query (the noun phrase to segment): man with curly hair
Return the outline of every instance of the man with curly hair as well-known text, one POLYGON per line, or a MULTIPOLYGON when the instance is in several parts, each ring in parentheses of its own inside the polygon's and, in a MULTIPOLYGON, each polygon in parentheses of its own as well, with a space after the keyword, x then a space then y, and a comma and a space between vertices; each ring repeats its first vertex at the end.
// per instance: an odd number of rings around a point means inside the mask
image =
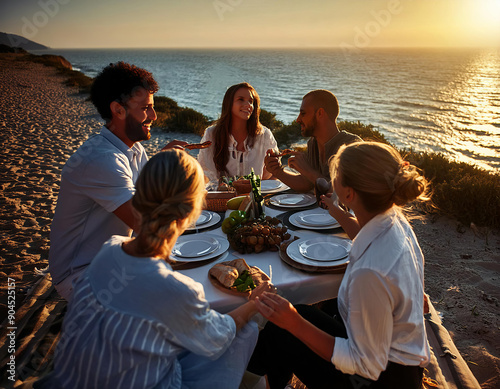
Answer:
MULTIPOLYGON (((91 99, 105 123, 98 134, 89 138, 68 160, 62 170, 60 190, 50 235, 49 269, 56 289, 68 301, 71 297, 73 284, 88 265, 101 247, 112 235, 130 236, 137 224, 131 203, 131 199, 135 191, 134 185, 140 171, 148 159, 141 141, 151 139, 150 128, 156 117, 153 94, 160 88, 151 73, 138 67, 122 62, 106 66, 95 79, 91 89, 91 99)), ((164 148, 180 146, 187 142, 173 141, 164 148)), ((127 279, 118 274, 117 281, 124 283, 127 279)))

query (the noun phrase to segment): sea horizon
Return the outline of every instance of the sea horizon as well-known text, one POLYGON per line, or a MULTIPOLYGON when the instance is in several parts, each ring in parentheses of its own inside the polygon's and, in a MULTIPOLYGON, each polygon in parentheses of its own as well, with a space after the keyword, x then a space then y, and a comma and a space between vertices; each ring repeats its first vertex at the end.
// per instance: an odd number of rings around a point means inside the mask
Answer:
POLYGON ((291 123, 297 116, 303 95, 312 89, 328 89, 338 97, 340 108, 339 119, 373 125, 392 143, 401 148, 411 148, 417 151, 441 152, 453 160, 471 163, 488 170, 500 172, 500 49, 457 47, 440 48, 436 47, 372 47, 359 50, 321 48, 143 48, 51 49, 33 52, 37 54, 58 54, 70 61, 75 69, 93 78, 107 64, 121 60, 135 64, 152 72, 161 87, 157 95, 173 98, 181 106, 190 107, 215 120, 218 116, 224 92, 231 85, 244 81, 254 85, 261 98, 261 108, 276 113, 277 118, 287 124, 291 123))

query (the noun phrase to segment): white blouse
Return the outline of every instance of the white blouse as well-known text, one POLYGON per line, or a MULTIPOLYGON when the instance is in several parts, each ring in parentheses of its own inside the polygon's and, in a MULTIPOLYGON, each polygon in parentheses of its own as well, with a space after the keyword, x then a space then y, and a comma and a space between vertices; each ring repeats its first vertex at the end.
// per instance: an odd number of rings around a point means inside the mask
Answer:
POLYGON ((423 314, 424 276, 424 259, 415 235, 410 225, 401 213, 394 208, 373 218, 362 228, 353 242, 350 254, 350 261, 340 287, 338 297, 339 310, 347 329, 348 339, 336 338, 334 350, 331 361, 338 369, 347 374, 357 374, 375 381, 386 368, 389 361, 409 366, 426 366, 430 358, 430 351, 427 339, 423 314))
MULTIPOLYGON (((277 150, 277 143, 271 131, 267 127, 263 127, 263 132, 255 137, 253 146, 249 147, 247 143, 248 137, 244 143, 244 151, 237 151, 237 142, 230 133, 228 146, 229 152, 229 160, 226 167, 229 176, 241 176, 249 174, 253 168, 255 173, 261 177, 264 169, 264 160, 267 150, 272 149, 277 150)), ((213 160, 214 150, 214 145, 208 148, 200 150, 198 157, 198 161, 201 165, 205 174, 210 181, 217 181, 219 176, 213 160)), ((214 142, 214 135, 215 125, 207 128, 201 142, 210 141, 214 142)))

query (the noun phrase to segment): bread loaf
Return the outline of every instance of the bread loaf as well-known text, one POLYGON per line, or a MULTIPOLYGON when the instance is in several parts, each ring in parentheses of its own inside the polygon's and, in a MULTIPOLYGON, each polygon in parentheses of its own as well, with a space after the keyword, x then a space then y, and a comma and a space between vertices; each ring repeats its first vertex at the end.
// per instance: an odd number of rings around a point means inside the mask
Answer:
POLYGON ((226 262, 227 265, 236 268, 238 272, 238 275, 240 275, 245 271, 246 271, 250 272, 250 268, 249 266, 243 258, 239 258, 231 261, 226 262))
POLYGON ((209 270, 209 274, 215 278, 223 285, 228 288, 230 288, 238 277, 238 272, 235 267, 229 266, 222 264, 217 264, 209 270))

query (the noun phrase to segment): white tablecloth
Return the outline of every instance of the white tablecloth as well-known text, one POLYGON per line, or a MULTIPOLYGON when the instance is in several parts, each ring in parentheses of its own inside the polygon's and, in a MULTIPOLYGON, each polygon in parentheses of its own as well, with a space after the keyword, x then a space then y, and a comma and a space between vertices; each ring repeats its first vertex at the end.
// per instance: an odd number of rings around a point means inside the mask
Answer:
MULTIPOLYGON (((230 248, 228 252, 220 258, 200 267, 179 271, 201 283, 204 288, 206 298, 212 308, 220 312, 225 313, 237 307, 246 301, 245 297, 236 296, 222 291, 213 286, 208 277, 208 270, 217 263, 243 257, 250 266, 256 266, 269 275, 269 266, 272 265, 272 283, 277 287, 280 294, 286 298, 293 304, 309 304, 337 297, 338 291, 343 274, 322 274, 305 272, 289 266, 280 259, 278 252, 265 251, 258 254, 239 254, 230 248)), ((304 237, 318 236, 319 234, 309 230, 301 230, 299 231, 288 231, 293 235, 304 237)), ((273 217, 283 213, 267 207, 265 211, 266 215, 273 217)), ((226 238, 226 234, 219 228, 207 232, 226 238)), ((338 236, 347 237, 343 232, 338 236)), ((227 216, 231 211, 226 212, 227 216)))

